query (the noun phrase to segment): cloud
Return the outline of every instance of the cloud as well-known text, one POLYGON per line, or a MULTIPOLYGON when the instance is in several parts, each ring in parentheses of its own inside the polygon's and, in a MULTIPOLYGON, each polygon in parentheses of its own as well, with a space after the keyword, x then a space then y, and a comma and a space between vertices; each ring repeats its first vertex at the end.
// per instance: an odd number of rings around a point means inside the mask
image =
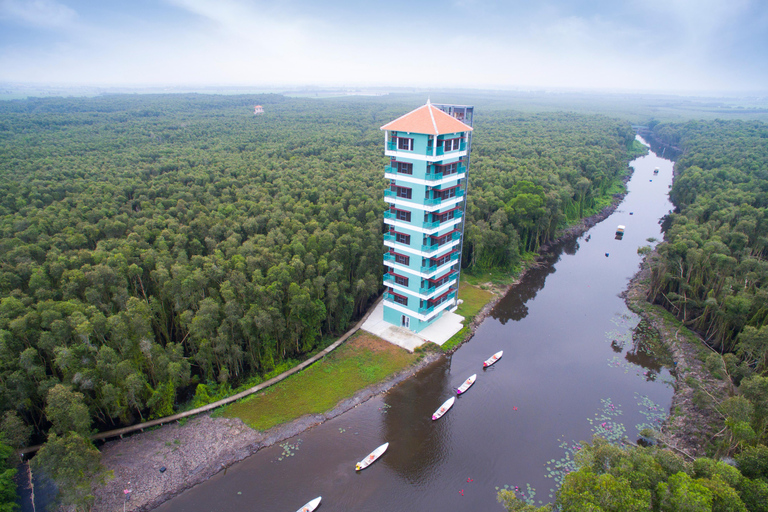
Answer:
POLYGON ((18 22, 36 27, 51 28, 66 28, 72 26, 76 21, 78 17, 77 12, 65 5, 52 0, 0 0, 0 19, 18 22))
MULTIPOLYGON (((165 0, 136 6, 118 2, 96 8, 73 10, 52 0, 0 0, 0 30, 12 17, 14 32, 5 38, 6 46, 0 48, 0 79, 18 81, 55 81, 80 83, 254 85, 268 84, 369 85, 487 87, 562 87, 645 90, 744 89, 767 83, 763 47, 766 8, 752 0, 626 0, 622 2, 596 0, 586 5, 558 0, 535 2, 496 2, 492 0, 454 0, 455 12, 446 17, 421 16, 399 6, 386 10, 334 0, 322 8, 305 0, 165 0), (50 30, 46 41, 28 27, 74 27, 78 30, 50 30)), ((429 0, 417 9, 437 13, 444 5, 429 0)))

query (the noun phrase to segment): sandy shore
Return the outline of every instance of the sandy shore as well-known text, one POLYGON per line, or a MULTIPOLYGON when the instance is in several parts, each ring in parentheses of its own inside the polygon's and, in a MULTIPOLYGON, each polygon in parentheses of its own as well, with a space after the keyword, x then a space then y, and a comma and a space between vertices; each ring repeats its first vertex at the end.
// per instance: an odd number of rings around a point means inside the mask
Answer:
POLYGON ((307 415, 264 432, 253 430, 240 420, 202 415, 181 424, 168 425, 107 443, 101 447, 103 464, 114 473, 114 479, 105 486, 96 490, 94 510, 102 512, 121 512, 125 503, 125 511, 148 511, 261 449, 283 441, 345 412, 396 385, 443 356, 438 353, 427 353, 418 363, 385 381, 359 391, 352 397, 339 403, 334 409, 325 414, 307 415), (130 500, 124 501, 124 489, 132 490, 130 500))

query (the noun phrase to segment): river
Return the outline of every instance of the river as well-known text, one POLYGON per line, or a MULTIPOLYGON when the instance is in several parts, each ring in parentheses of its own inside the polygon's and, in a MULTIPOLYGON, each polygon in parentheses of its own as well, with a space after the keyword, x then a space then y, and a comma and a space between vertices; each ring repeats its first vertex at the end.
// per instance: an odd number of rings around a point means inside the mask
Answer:
POLYGON ((632 339, 639 320, 619 296, 639 267, 638 247, 649 245, 648 238, 662 239, 659 221, 672 207, 668 200, 673 163, 652 153, 630 163, 634 170, 625 199, 612 215, 576 239, 556 246, 543 264, 527 273, 521 283, 503 298, 477 330, 473 338, 451 356, 442 358, 400 385, 346 413, 285 442, 260 451, 156 509, 163 512, 294 511, 316 496, 323 496, 319 511, 503 511, 495 496, 498 488, 516 487, 535 504, 550 502, 557 484, 572 467, 579 440, 590 440, 595 432, 614 439, 636 440, 643 425, 658 425, 670 407, 673 390, 669 371, 632 339), (430 415, 472 373, 478 373, 477 382, 442 419, 433 422, 430 415), (368 469, 355 473, 354 464, 383 442, 391 443, 386 454, 368 469), (491 368, 483 371, 481 362, 500 349, 505 356, 491 368), (623 240, 613 239, 618 224, 627 226, 623 240))

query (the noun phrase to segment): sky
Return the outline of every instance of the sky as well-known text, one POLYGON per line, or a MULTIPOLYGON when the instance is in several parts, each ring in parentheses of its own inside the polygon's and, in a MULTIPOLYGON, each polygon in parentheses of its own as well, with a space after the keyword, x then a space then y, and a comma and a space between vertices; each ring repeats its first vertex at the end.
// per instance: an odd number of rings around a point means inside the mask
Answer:
POLYGON ((768 90, 768 0, 327 0, 0 0, 0 82, 111 86, 197 85, 202 86, 301 86, 517 89, 522 90, 552 89, 645 92, 748 92, 768 90))

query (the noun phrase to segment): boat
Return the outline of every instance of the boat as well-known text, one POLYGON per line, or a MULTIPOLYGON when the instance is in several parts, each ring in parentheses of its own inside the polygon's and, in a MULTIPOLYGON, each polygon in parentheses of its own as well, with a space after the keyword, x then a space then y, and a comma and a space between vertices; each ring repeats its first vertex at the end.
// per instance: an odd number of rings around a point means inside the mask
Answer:
POLYGON ((467 391, 474 383, 476 379, 476 374, 474 374, 471 376, 465 381, 462 384, 457 390, 457 395, 459 395, 467 391))
POLYGON ((625 230, 625 226, 623 225, 618 225, 615 235, 615 239, 620 240, 623 238, 625 230))
POLYGON ((495 363, 502 357, 503 353, 503 351, 499 351, 492 356, 483 363, 483 367, 485 368, 489 367, 495 363))
POLYGON ((657 175, 659 173, 659 169, 660 168, 656 167, 653 172, 654 175, 657 175))
POLYGON ((453 405, 455 401, 455 397, 451 397, 443 403, 439 409, 435 411, 435 412, 432 416, 432 420, 436 420, 443 416, 453 405))
POLYGON ((385 443, 377 448, 361 461, 356 464, 356 470, 358 471, 366 468, 380 457, 387 449, 389 443, 385 443))
POLYGON ((311 512, 315 510, 319 505, 321 501, 321 497, 317 497, 306 504, 296 512, 311 512))

